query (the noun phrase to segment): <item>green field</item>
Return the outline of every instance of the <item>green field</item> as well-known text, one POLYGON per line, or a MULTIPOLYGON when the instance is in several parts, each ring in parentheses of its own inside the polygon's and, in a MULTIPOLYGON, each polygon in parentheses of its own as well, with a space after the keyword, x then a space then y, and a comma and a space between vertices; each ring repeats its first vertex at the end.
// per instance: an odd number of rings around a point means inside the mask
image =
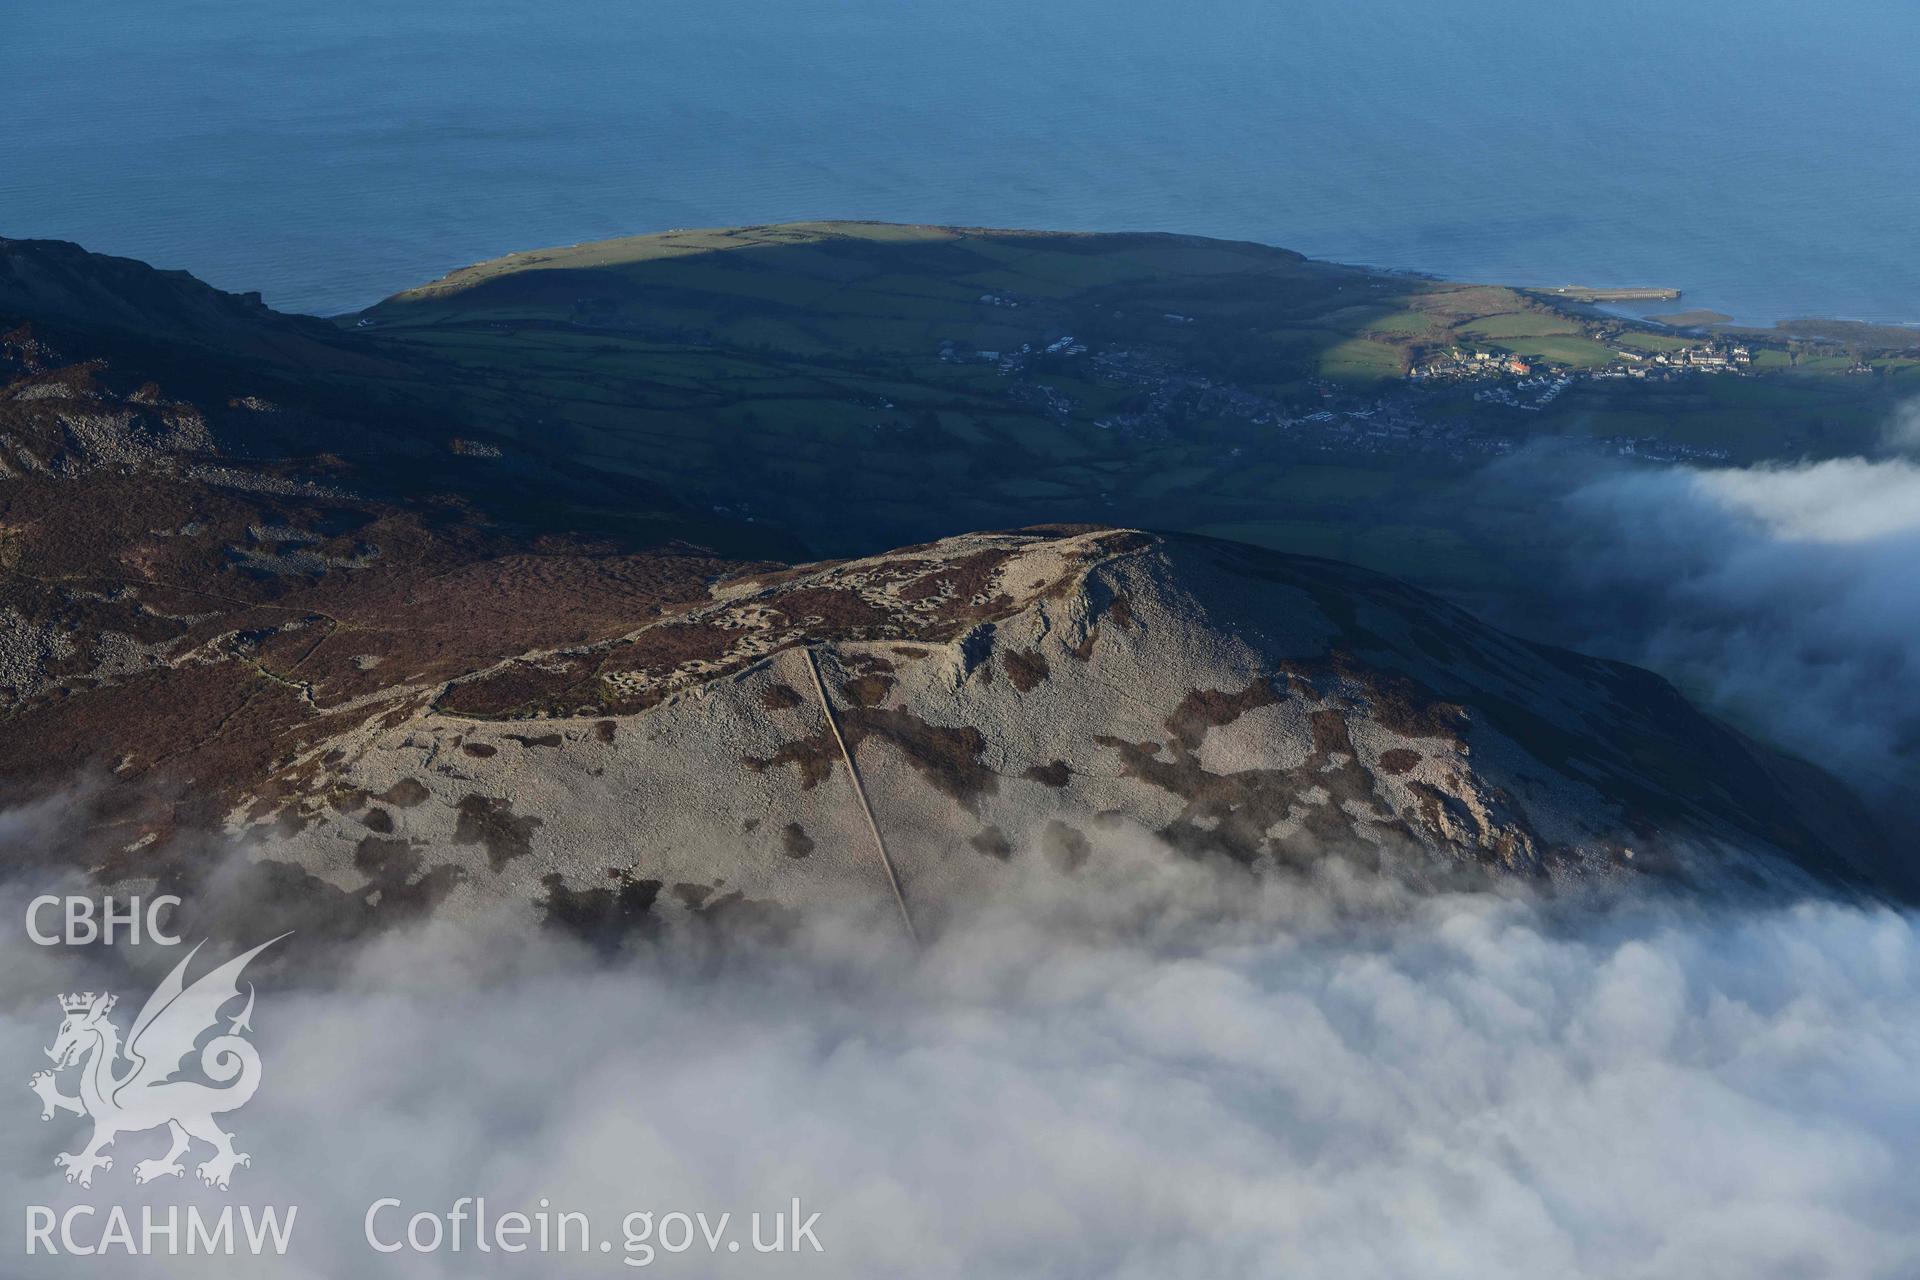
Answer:
POLYGON ((1618 358, 1612 349, 1602 343, 1579 336, 1546 336, 1515 340, 1511 344, 1519 354, 1533 359, 1550 361, 1576 368, 1590 368, 1603 366, 1614 362, 1618 358))
POLYGON ((1369 382, 1398 378, 1406 373, 1406 357, 1402 348, 1371 338, 1353 338, 1334 344, 1321 353, 1318 371, 1322 376, 1340 381, 1369 382))
POLYGON ((1636 332, 1621 335, 1617 340, 1619 345, 1634 350, 1649 353, 1670 352, 1699 344, 1697 339, 1690 339, 1668 334, 1636 332))
POLYGON ((1527 311, 1491 316, 1463 327, 1462 332, 1471 337, 1497 341, 1537 337, 1556 334, 1578 334, 1579 325, 1568 317, 1550 312, 1527 311))

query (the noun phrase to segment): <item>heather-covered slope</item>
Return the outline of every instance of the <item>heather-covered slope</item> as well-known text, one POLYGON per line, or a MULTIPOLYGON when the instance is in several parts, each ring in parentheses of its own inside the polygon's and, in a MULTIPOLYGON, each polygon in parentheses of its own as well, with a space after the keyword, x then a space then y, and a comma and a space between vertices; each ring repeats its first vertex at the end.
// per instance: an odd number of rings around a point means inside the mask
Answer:
MULTIPOLYGON (((793 566, 773 562, 757 527, 690 515, 662 494, 522 456, 450 419, 355 404, 342 382, 322 380, 313 396, 212 332, 216 360, 118 326, 0 314, 0 792, 10 804, 62 796, 66 813, 18 857, 61 858, 110 881, 192 878, 233 841, 296 895, 352 919, 501 902, 582 927, 870 899, 887 892, 839 742, 854 756, 915 908, 928 912, 1027 857, 1077 864, 1120 835, 1258 870, 1338 856, 1399 856, 1435 875, 1467 869, 1574 882, 1633 872, 1759 875, 1772 857, 1822 877, 1908 890, 1845 789, 1822 773, 1742 741, 1645 672, 1515 640, 1434 597, 1362 568, 1196 537, 1079 525, 969 534, 862 558, 793 566)), ((111 296, 138 294, 109 263, 111 296)))
POLYGON ((235 822, 298 833, 275 848, 342 888, 365 894, 388 876, 429 877, 454 898, 536 897, 554 912, 711 910, 716 903, 804 904, 888 893, 861 808, 813 682, 809 651, 911 898, 928 911, 1016 859, 1095 857, 1107 832, 1153 835, 1172 851, 1276 869, 1331 855, 1402 856, 1431 874, 1473 869, 1565 882, 1633 873, 1752 874, 1767 851, 1839 878, 1871 879, 1850 801, 1831 787, 1817 820, 1781 798, 1774 763, 1689 707, 1667 684, 1639 670, 1515 641, 1425 594, 1363 570, 1202 539, 1097 529, 1045 529, 961 537, 872 558, 718 581, 704 603, 593 645, 544 648, 446 685, 422 685, 414 710, 332 738, 288 787, 237 804, 235 822))
POLYGON ((402 423, 253 394, 260 384, 239 366, 216 367, 128 354, 116 335, 82 339, 0 317, 0 719, 0 795, 11 801, 78 786, 89 800, 61 832, 89 863, 112 867, 125 845, 159 858, 176 833, 217 827, 227 785, 261 778, 352 709, 361 696, 386 690, 400 678, 452 677, 529 645, 580 642, 703 591, 706 577, 741 562, 677 537, 717 527, 641 506, 621 539, 557 534, 523 516, 567 508, 575 493, 534 468, 513 485, 472 475, 500 458, 432 421, 402 423), (485 500, 504 487, 517 502, 485 500))

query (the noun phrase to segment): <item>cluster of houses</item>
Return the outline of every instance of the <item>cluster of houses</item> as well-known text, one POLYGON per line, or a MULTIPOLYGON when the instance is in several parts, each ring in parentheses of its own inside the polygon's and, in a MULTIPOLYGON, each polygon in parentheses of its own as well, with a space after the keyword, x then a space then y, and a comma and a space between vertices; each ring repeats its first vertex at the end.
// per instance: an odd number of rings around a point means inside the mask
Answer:
POLYGON ((1619 357, 1632 363, 1680 370, 1712 372, 1736 371, 1750 365, 1754 359, 1751 349, 1743 345, 1723 347, 1707 344, 1647 355, 1628 349, 1622 349, 1616 352, 1619 357))
MULTIPOLYGON (((1747 345, 1706 343, 1667 351, 1647 353, 1623 347, 1612 349, 1621 364, 1590 371, 1588 376, 1599 378, 1661 378, 1689 372, 1742 372, 1753 363, 1753 352, 1747 345)), ((1456 347, 1411 369, 1408 375, 1410 381, 1480 380, 1512 377, 1527 378, 1539 367, 1517 354, 1495 349, 1456 347)), ((1559 376, 1570 376, 1560 369, 1559 376)))
POLYGON ((1731 456, 1730 450, 1723 447, 1697 445, 1651 437, 1612 436, 1594 442, 1596 447, 1620 456, 1633 457, 1662 462, 1727 462, 1731 456))
MULTIPOLYGON (((1045 357, 1086 357, 1084 377, 1144 393, 1092 422, 1099 430, 1149 438, 1172 437, 1188 422, 1235 420, 1284 432, 1297 447, 1331 451, 1434 453, 1461 458, 1511 452, 1525 436, 1489 429, 1489 420, 1460 415, 1431 419, 1423 409, 1424 395, 1390 394, 1369 404, 1354 403, 1348 388, 1320 379, 1308 380, 1324 401, 1317 411, 1303 413, 1282 401, 1172 364, 1163 352, 1109 348, 1091 351, 1089 343, 1058 331, 1006 351, 977 349, 959 338, 941 342, 937 357, 944 363, 989 364, 1010 381, 1008 396, 1062 424, 1071 421, 1082 406, 1059 389, 1033 379, 1048 367, 1045 357)), ((1471 382, 1475 401, 1536 413, 1545 409, 1580 380, 1590 378, 1677 378, 1691 372, 1742 371, 1754 361, 1750 347, 1709 341, 1662 352, 1633 351, 1608 344, 1618 359, 1605 367, 1575 370, 1494 347, 1458 345, 1412 369, 1409 390, 1426 380, 1471 382)), ((1621 437, 1598 443, 1604 451, 1652 459, 1706 461, 1725 457, 1722 451, 1657 440, 1621 437)))
POLYGON ((1412 380, 1478 378, 1492 376, 1526 376, 1532 373, 1532 364, 1515 354, 1480 348, 1464 348, 1454 347, 1447 354, 1412 369, 1408 376, 1412 380))
MULTIPOLYGON (((977 362, 1000 364, 1004 361, 1017 358, 1020 352, 1009 356, 997 350, 977 349, 965 343, 949 340, 941 343, 937 355, 942 363, 973 363, 977 362)), ((1022 352, 1030 350, 1030 343, 1022 347, 1022 352)))
MULTIPOLYGON (((1024 365, 1027 358, 1036 354, 1033 343, 1022 343, 1018 351, 1004 352, 997 350, 977 349, 957 340, 948 340, 941 343, 937 353, 939 360, 944 363, 986 363, 998 365, 1003 372, 1014 372, 1024 365)), ((1082 355, 1088 351, 1087 345, 1069 334, 1050 342, 1041 349, 1042 354, 1066 357, 1082 355)))
POLYGON ((1482 402, 1499 404, 1531 412, 1540 412, 1572 384, 1572 375, 1564 373, 1544 373, 1523 378, 1513 383, 1493 386, 1474 391, 1474 400, 1482 402))

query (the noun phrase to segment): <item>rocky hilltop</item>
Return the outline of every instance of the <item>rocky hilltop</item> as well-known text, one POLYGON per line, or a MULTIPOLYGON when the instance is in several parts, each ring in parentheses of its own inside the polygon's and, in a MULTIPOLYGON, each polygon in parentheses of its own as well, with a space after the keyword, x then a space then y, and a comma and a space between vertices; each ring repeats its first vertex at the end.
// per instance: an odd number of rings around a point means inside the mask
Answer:
POLYGON ((655 508, 641 535, 525 522, 521 508, 578 509, 573 478, 549 470, 469 484, 461 467, 502 460, 456 422, 406 419, 268 379, 240 356, 211 365, 20 303, 0 318, 0 778, 9 803, 63 807, 15 856, 67 859, 107 881, 191 879, 229 846, 347 920, 503 901, 580 928, 789 910, 886 894, 868 817, 887 839, 906 897, 927 912, 1025 858, 1079 865, 1114 831, 1155 839, 1174 855, 1271 870, 1335 855, 1563 882, 1651 873, 1689 877, 1789 873, 1903 889, 1861 810, 1831 777, 1742 739, 1647 672, 1517 640, 1428 594, 1359 567, 1191 536, 1079 525, 971 533, 869 556, 793 565, 754 550, 745 531, 655 508))
POLYGON ((392 691, 404 713, 377 717, 315 745, 275 787, 238 797, 232 823, 294 831, 281 847, 321 878, 361 893, 396 866, 467 893, 537 897, 554 910, 577 908, 581 894, 672 892, 676 908, 819 902, 886 893, 864 806, 882 829, 910 898, 938 904, 1024 857, 1075 865, 1115 829, 1153 835, 1173 853, 1279 869, 1335 854, 1567 882, 1645 870, 1709 875, 1751 865, 1756 848, 1847 879, 1865 872, 1780 795, 1785 768, 1694 711, 1667 684, 1637 669, 1521 643, 1422 593, 1364 570, 1208 540, 1112 529, 1048 528, 963 536, 863 559, 718 578, 700 600, 593 643, 532 650, 461 677, 392 691))

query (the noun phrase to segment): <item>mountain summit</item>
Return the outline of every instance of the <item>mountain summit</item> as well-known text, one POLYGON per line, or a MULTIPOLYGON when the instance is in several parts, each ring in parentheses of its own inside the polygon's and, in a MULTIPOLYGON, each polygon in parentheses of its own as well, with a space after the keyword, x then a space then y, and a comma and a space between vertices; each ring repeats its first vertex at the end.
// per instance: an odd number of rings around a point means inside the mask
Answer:
MULTIPOLYGON (((1571 884, 1652 872, 1691 878, 1783 874, 1903 890, 1868 822, 1837 782, 1720 726, 1649 672, 1519 640, 1422 591, 1358 567, 1194 536, 1077 524, 970 533, 876 554, 798 564, 747 551, 752 526, 688 516, 668 502, 616 533, 526 520, 525 510, 578 511, 580 476, 529 464, 451 420, 397 416, 389 403, 358 411, 337 380, 302 389, 253 362, 281 321, 230 342, 218 324, 200 336, 218 359, 164 358, 119 322, 86 329, 87 299, 129 277, 122 264, 34 248, 29 272, 14 248, 10 297, 82 299, 0 318, 0 778, 13 802, 65 793, 74 809, 49 850, 112 882, 192 877, 226 844, 352 919, 504 903, 575 926, 801 907, 884 896, 876 828, 908 899, 930 910, 1031 857, 1076 867, 1121 832, 1189 856, 1262 871, 1335 856, 1571 884)), ((217 298, 203 303, 244 330, 251 308, 217 298)))

